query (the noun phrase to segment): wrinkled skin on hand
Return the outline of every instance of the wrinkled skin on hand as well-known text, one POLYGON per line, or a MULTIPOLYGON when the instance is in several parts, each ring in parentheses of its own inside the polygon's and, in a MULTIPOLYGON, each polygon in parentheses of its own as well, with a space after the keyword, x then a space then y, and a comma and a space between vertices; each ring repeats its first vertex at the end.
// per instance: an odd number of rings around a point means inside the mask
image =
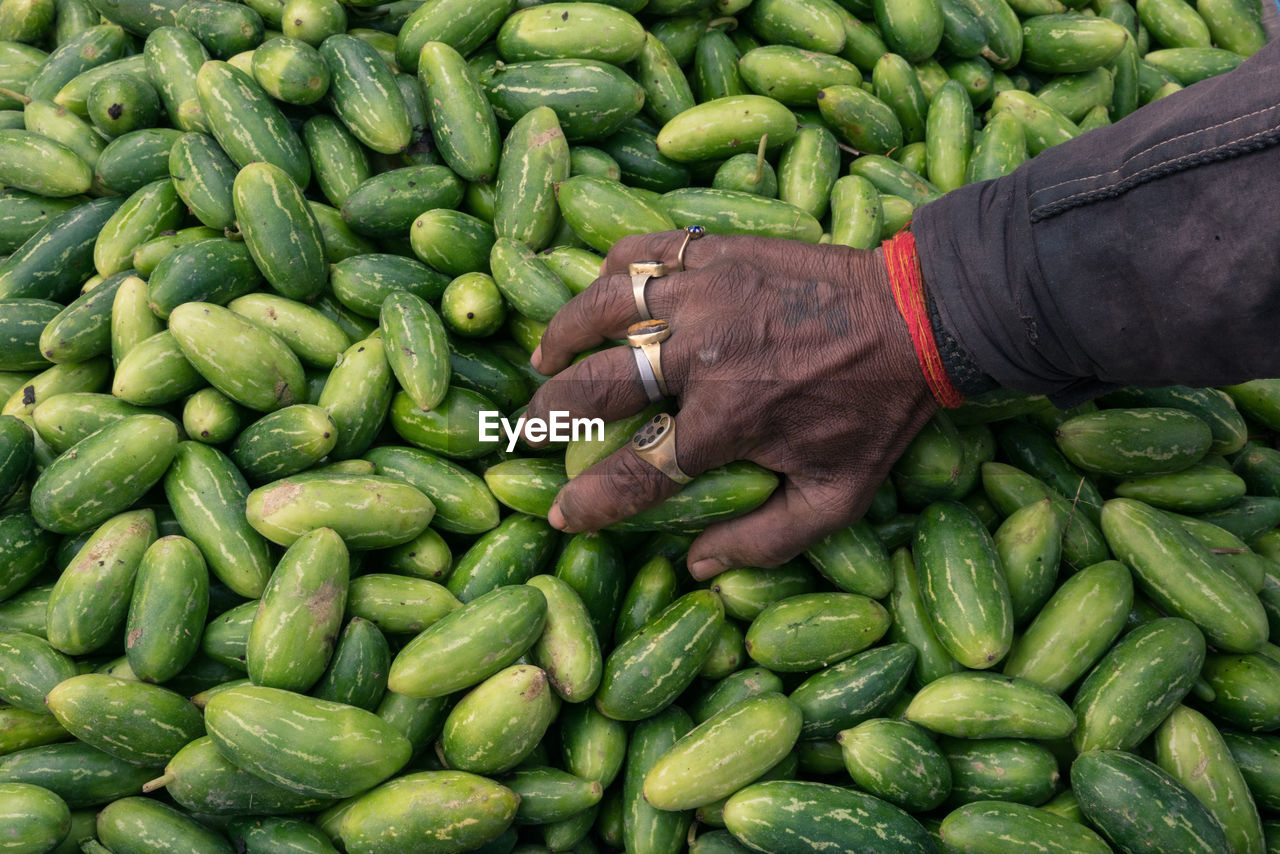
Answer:
MULTIPOLYGON (((710 526, 692 544, 687 560, 693 576, 702 579, 736 566, 777 566, 825 535, 860 518, 889 469, 937 407, 920 370, 906 325, 895 306, 881 252, 752 237, 707 235, 686 245, 684 271, 649 280, 645 293, 651 315, 669 321, 673 334, 662 346, 662 371, 676 402, 678 463, 691 476, 737 459, 751 460, 784 476, 780 486, 765 504, 747 515, 710 526)), ((531 361, 541 373, 554 376, 540 387, 526 415, 546 419, 553 410, 612 421, 638 412, 648 405, 630 347, 613 346, 573 363, 576 354, 625 337, 627 327, 638 320, 627 263, 660 259, 674 270, 684 231, 625 237, 610 250, 599 279, 563 307, 549 325, 531 361)), ((680 486, 636 455, 629 444, 569 482, 559 494, 549 517, 553 526, 569 532, 596 530, 660 502, 680 486)))

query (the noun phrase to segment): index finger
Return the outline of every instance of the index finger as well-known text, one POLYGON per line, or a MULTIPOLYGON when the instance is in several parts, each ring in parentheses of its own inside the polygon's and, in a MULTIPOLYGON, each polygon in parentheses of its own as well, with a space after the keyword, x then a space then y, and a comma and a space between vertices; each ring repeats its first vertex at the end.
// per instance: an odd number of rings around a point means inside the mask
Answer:
MULTIPOLYGON (((630 263, 645 261, 660 261, 667 265, 669 271, 695 270, 725 261, 747 262, 779 273, 792 272, 797 259, 795 253, 797 242, 793 240, 747 235, 722 235, 707 233, 698 238, 691 237, 686 244, 686 229, 623 237, 611 247, 602 266, 602 277, 612 274, 626 274, 630 263), (683 245, 684 252, 682 265, 678 259, 683 245)), ((840 251, 828 245, 818 252, 825 254, 840 251)))
POLYGON ((724 256, 728 251, 723 246, 709 250, 703 244, 723 243, 723 237, 711 241, 711 235, 704 234, 695 238, 685 227, 678 230, 626 236, 617 241, 610 249, 602 267, 602 276, 627 272, 630 263, 641 261, 662 261, 674 272, 683 246, 683 265, 684 269, 696 269, 724 256))

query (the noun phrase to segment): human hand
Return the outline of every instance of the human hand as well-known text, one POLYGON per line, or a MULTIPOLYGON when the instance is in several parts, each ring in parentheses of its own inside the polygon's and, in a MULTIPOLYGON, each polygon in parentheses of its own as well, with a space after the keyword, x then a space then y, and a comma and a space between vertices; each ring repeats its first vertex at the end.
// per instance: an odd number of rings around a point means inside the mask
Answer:
MULTIPOLYGON (((738 459, 751 460, 784 476, 780 488, 754 512, 710 526, 692 544, 687 559, 691 574, 700 580, 736 566, 775 566, 822 537, 861 517, 893 463, 937 408, 917 361, 907 326, 895 305, 881 252, 754 237, 709 235, 686 245, 683 271, 649 280, 644 294, 651 315, 669 321, 673 334, 661 347, 662 373, 678 404, 678 465, 690 476, 738 459)), ((532 360, 535 368, 551 377, 533 397, 526 415, 546 419, 552 410, 611 421, 639 412, 648 404, 630 347, 611 347, 573 364, 574 355, 626 335, 627 326, 639 320, 628 272, 628 262, 661 260, 674 270, 684 231, 625 237, 608 252, 601 278, 565 305, 551 321, 532 360)), ((565 485, 548 516, 552 525, 568 532, 596 530, 656 504, 679 490, 680 485, 636 455, 628 444, 565 485)))

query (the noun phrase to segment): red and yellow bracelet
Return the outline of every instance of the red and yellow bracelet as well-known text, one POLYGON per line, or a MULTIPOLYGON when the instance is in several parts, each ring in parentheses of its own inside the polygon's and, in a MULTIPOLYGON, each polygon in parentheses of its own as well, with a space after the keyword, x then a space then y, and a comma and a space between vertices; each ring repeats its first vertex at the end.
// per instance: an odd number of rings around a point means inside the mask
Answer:
POLYGON ((956 408, 962 403, 962 397, 945 370, 936 342, 933 329, 929 319, 923 281, 914 236, 909 230, 904 230, 881 245, 895 303, 909 330, 920 367, 933 395, 940 405, 946 408, 956 408))

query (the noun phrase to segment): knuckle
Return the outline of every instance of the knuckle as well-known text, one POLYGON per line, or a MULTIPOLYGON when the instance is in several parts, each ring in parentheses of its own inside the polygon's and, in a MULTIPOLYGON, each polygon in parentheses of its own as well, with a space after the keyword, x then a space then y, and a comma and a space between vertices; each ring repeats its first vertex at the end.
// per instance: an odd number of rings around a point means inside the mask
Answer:
POLYGON ((623 237, 613 244, 608 253, 608 260, 621 262, 630 258, 643 239, 643 235, 629 235, 623 237))
POLYGON ((561 357, 563 352, 567 320, 566 314, 560 314, 551 319, 539 340, 544 359, 557 359, 561 357))
MULTIPOLYGON (((736 420, 730 416, 713 425, 703 418, 684 417, 678 423, 676 454, 677 463, 687 474, 696 475, 705 471, 727 458, 737 457, 737 441, 730 438, 739 435, 736 420)), ((701 411, 708 411, 708 403, 694 404, 701 411)))
POLYGON ((641 387, 638 377, 631 377, 624 379, 611 379, 599 388, 599 397, 602 411, 614 412, 636 408, 632 405, 642 394, 641 387))
POLYGON ((704 443, 691 443, 687 442, 677 446, 676 462, 685 473, 695 477, 712 467, 709 458, 709 449, 704 443))
POLYGON ((754 281, 758 275, 758 269, 753 265, 735 256, 733 260, 727 261, 716 268, 716 276, 713 283, 719 286, 739 286, 746 281, 754 281))
POLYGON ((574 479, 561 494, 560 505, 567 519, 573 520, 575 525, 593 528, 633 515, 665 498, 670 492, 663 482, 668 480, 658 471, 637 458, 627 449, 586 470, 574 479))
POLYGON ((556 370, 563 368, 573 356, 577 343, 589 330, 589 325, 584 311, 585 303, 572 300, 562 307, 550 320, 540 339, 540 345, 544 362, 555 366, 556 370))
POLYGON ((557 377, 548 380, 537 390, 530 400, 525 413, 527 417, 545 418, 550 411, 559 407, 563 380, 557 377))
POLYGON ((768 357, 759 345, 758 332, 753 324, 738 318, 721 317, 708 320, 709 330, 700 337, 700 345, 696 352, 696 362, 716 371, 727 378, 743 381, 759 379, 760 369, 768 357), (731 365, 735 367, 732 374, 726 374, 725 368, 731 365))
POLYGON ((617 485, 625 484, 624 497, 620 495, 620 501, 625 503, 629 515, 653 505, 675 492, 678 485, 657 469, 642 459, 627 446, 616 458, 616 470, 612 482, 617 485))
POLYGON ((825 488, 810 489, 803 497, 804 513, 796 528, 797 536, 806 537, 806 544, 840 528, 850 525, 861 515, 860 506, 863 491, 862 482, 857 479, 846 479, 839 482, 832 482, 825 488))
POLYGON ((856 495, 851 493, 836 500, 822 503, 813 508, 814 512, 809 524, 807 534, 815 539, 825 535, 831 531, 844 527, 855 521, 856 515, 855 511, 856 495))
POLYGON ((583 506, 590 506, 591 502, 583 502, 581 495, 587 485, 587 481, 579 482, 585 474, 565 485, 556 500, 571 533, 593 528, 591 520, 585 517, 582 511, 583 506))
POLYGON ((651 233, 625 236, 616 242, 611 248, 608 254, 608 259, 611 265, 623 268, 630 262, 662 259, 667 256, 665 252, 670 246, 672 232, 657 232, 651 233))
POLYGON ((606 314, 612 297, 609 279, 602 279, 592 285, 582 292, 578 297, 582 302, 583 311, 579 315, 580 322, 585 317, 599 317, 606 314))
POLYGON ((723 359, 724 351, 717 324, 690 324, 677 342, 674 336, 672 340, 679 345, 671 347, 672 363, 670 369, 664 362, 664 372, 683 378, 685 387, 692 385, 703 371, 714 370, 723 359))
POLYGON ((627 373, 627 367, 610 352, 595 355, 578 363, 572 370, 572 391, 577 399, 589 402, 594 408, 612 411, 630 397, 633 386, 638 385, 638 378, 633 371, 627 373))
POLYGON ((766 568, 776 567, 793 557, 797 551, 796 547, 791 546, 789 541, 771 540, 770 542, 757 544, 749 558, 751 565, 766 568))
POLYGON ((689 273, 678 273, 647 281, 644 292, 646 303, 652 316, 667 319, 675 322, 683 306, 687 301, 690 283, 680 278, 689 276, 689 273))
POLYGON ((539 418, 544 416, 547 410, 545 403, 548 392, 544 384, 530 399, 525 410, 525 414, 527 418, 539 418))
POLYGON ((590 377, 586 390, 592 400, 604 411, 614 411, 633 396, 632 392, 638 385, 638 380, 633 369, 627 374, 628 366, 610 355, 602 355, 598 358, 591 360, 590 377))
MULTIPOLYGON (((663 377, 670 392, 674 395, 682 394, 689 383, 689 362, 687 353, 688 345, 683 343, 676 347, 674 338, 665 343, 660 352, 660 365, 663 377)), ((639 371, 633 370, 636 381, 639 382, 639 371)))
POLYGON ((589 392, 607 379, 600 359, 593 356, 580 361, 571 368, 569 379, 578 387, 589 392))

